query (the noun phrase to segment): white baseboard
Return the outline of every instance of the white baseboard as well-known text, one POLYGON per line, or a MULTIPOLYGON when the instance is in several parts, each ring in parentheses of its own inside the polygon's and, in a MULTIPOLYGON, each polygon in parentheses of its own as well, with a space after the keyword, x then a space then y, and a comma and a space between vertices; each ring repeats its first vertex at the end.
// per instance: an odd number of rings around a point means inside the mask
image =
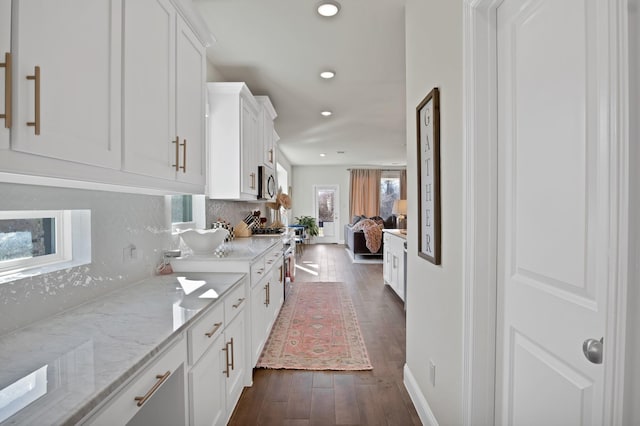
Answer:
POLYGON ((438 422, 429 405, 426 399, 422 393, 412 373, 407 364, 404 364, 404 384, 422 422, 426 426, 438 426, 438 422))

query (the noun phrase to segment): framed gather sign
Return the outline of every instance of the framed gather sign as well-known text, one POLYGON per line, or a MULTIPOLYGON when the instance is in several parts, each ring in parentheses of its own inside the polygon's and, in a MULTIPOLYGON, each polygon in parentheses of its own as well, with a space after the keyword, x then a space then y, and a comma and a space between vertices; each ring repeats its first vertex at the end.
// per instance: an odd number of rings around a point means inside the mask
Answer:
POLYGON ((418 240, 418 255, 423 258, 437 265, 441 264, 440 188, 440 120, 439 90, 435 87, 422 101, 416 108, 418 152, 418 203, 419 207, 418 224, 419 231, 418 240))

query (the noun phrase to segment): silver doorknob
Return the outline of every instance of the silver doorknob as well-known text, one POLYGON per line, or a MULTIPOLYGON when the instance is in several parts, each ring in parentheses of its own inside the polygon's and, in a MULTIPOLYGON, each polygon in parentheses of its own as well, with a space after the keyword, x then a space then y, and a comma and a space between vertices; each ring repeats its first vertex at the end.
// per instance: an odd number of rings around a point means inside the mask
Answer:
POLYGON ((588 339, 583 342, 583 352, 585 356, 591 363, 598 364, 602 364, 603 354, 603 337, 599 340, 591 338, 588 339))

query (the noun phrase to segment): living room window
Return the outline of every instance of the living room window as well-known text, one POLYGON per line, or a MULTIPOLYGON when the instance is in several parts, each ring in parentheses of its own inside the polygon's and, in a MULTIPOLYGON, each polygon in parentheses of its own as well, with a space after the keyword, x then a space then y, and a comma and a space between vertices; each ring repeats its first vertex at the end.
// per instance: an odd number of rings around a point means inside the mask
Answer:
POLYGON ((401 198, 401 180, 400 171, 397 171, 383 171, 380 180, 380 199, 379 216, 386 218, 390 216, 392 212, 394 201, 401 198))

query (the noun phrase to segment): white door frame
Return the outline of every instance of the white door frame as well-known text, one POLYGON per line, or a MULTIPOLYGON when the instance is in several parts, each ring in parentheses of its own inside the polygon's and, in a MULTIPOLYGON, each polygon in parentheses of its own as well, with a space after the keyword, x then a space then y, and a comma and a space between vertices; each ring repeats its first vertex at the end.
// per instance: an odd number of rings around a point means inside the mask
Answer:
MULTIPOLYGON (((325 189, 323 188, 332 189, 335 191, 335 196, 334 203, 335 201, 334 211, 334 236, 332 243, 338 243, 340 240, 340 210, 340 186, 337 184, 313 184, 313 197, 314 215, 318 222, 318 218, 317 216, 318 212, 317 195, 318 188, 325 189), (338 219, 335 219, 336 215, 338 219)), ((323 243, 327 241, 322 241, 322 237, 316 237, 316 242, 323 243)))
MULTIPOLYGON (((463 138, 463 186, 463 421, 465 425, 495 425, 495 383, 497 264, 497 64, 496 11, 503 0, 463 0, 463 138)), ((602 124, 612 142, 608 155, 609 160, 611 204, 609 273, 611 286, 607 304, 610 319, 606 327, 607 343, 605 347, 605 392, 604 423, 614 425, 622 424, 623 407, 627 280, 628 276, 629 151, 628 122, 628 65, 627 0, 607 0, 611 31, 609 35, 612 57, 608 67, 609 85, 601 89, 610 102, 609 114, 610 122, 602 124)))

